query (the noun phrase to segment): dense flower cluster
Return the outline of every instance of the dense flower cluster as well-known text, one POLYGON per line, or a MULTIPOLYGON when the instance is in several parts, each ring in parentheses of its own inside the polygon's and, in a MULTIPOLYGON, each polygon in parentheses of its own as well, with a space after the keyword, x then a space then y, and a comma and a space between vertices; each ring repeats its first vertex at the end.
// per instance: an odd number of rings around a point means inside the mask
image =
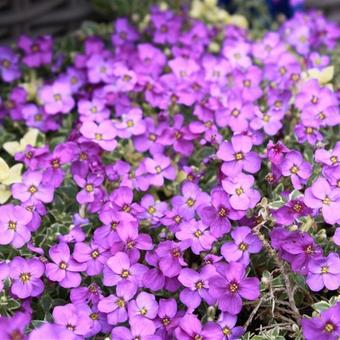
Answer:
MULTIPOLYGON (((334 226, 340 223, 340 142, 335 127, 340 124, 338 94, 332 87, 309 75, 308 70, 322 70, 330 65, 330 59, 321 53, 322 49, 333 49, 340 34, 339 27, 326 21, 320 14, 298 15, 283 24, 277 32, 269 32, 260 39, 252 40, 247 30, 231 25, 214 27, 182 14, 152 8, 149 25, 140 31, 125 19, 117 19, 110 39, 88 36, 82 44, 82 50, 63 55, 54 53, 52 39, 47 36, 37 38, 21 37, 15 49, 0 47, 0 75, 7 88, 1 99, 0 116, 4 124, 32 128, 30 142, 6 143, 4 147, 18 164, 11 168, 1 158, 0 244, 11 250, 0 266, 1 288, 5 297, 20 301, 20 310, 0 319, 1 339, 82 339, 101 334, 111 335, 112 339, 191 339, 200 340, 239 339, 246 330, 236 324, 245 302, 258 300, 267 287, 260 285, 264 264, 252 260, 254 255, 267 252, 289 263, 293 273, 305 278, 307 292, 335 291, 340 287, 339 229, 334 226), (31 304, 38 298, 51 295, 56 299, 40 320, 31 304), (49 221, 61 221, 68 218, 73 217, 66 229, 55 231, 49 221), (333 240, 326 244, 315 237, 322 227, 333 240), (58 303, 59 293, 66 299, 58 303)), ((319 316, 301 321, 306 339, 336 339, 340 334, 339 303, 319 316)))

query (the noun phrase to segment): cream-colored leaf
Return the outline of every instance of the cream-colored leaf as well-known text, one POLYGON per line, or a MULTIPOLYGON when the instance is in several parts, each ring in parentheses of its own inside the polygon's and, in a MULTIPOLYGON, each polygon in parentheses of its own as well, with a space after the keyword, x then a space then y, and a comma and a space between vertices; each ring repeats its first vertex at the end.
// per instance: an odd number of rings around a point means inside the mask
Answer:
POLYGON ((20 145, 20 143, 16 141, 11 141, 13 142, 7 142, 3 144, 3 147, 10 155, 14 156, 17 152, 22 151, 20 145))
POLYGON ((2 183, 8 185, 15 183, 21 182, 21 173, 23 168, 23 164, 15 164, 14 166, 10 168, 9 173, 6 179, 3 180, 2 183))
POLYGON ((9 171, 10 170, 9 167, 3 158, 0 157, 0 182, 8 177, 9 171))
POLYGON ((0 204, 2 204, 6 203, 11 196, 11 192, 5 187, 6 186, 0 185, 0 204))

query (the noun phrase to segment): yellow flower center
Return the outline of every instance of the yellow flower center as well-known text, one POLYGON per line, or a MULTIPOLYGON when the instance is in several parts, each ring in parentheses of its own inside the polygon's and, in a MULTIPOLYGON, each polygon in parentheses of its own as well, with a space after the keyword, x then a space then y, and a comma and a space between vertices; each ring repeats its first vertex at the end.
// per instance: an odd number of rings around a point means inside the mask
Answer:
POLYGON ((119 298, 116 302, 117 306, 120 308, 124 308, 126 303, 125 302, 122 298, 119 298))
POLYGON ((19 276, 20 280, 24 283, 28 282, 29 281, 31 277, 31 273, 25 272, 23 274, 22 272, 19 276))
POLYGON ((95 139, 99 141, 103 139, 103 135, 99 133, 95 133, 95 139))
POLYGON ((324 274, 328 273, 329 271, 329 267, 327 266, 323 266, 321 269, 321 273, 324 274))
POLYGON ((264 114, 262 118, 263 121, 267 123, 268 122, 270 121, 270 116, 266 114, 264 114))
POLYGON ((36 187, 32 185, 33 186, 30 186, 28 191, 32 194, 36 193, 38 191, 36 187))
POLYGON ((242 187, 240 187, 235 190, 235 191, 238 196, 239 196, 244 193, 244 191, 242 187))
POLYGON ((190 207, 191 207, 195 204, 195 200, 191 198, 189 198, 186 202, 186 204, 190 207))
POLYGON ((291 173, 293 174, 297 174, 299 172, 299 168, 297 166, 293 165, 293 166, 290 170, 291 173))
POLYGON ((15 231, 16 229, 17 223, 12 221, 9 221, 8 226, 9 230, 15 231))
POLYGON ((62 98, 60 94, 54 94, 53 97, 55 101, 61 101, 62 98))
POLYGON ((230 283, 228 288, 230 289, 228 290, 232 293, 236 293, 239 287, 237 283, 230 283))
POLYGON ((204 283, 201 281, 199 281, 195 283, 195 285, 196 289, 200 290, 201 289, 204 287, 204 283))
POLYGON ((248 249, 248 244, 247 244, 243 242, 241 243, 240 243, 238 247, 240 250, 244 252, 245 251, 248 249))
POLYGON ((202 236, 202 232, 199 230, 197 230, 194 232, 194 236, 197 238, 198 238, 202 236))
POLYGON ((243 81, 243 83, 244 87, 249 88, 251 85, 251 80, 247 80, 249 79, 243 81))
POLYGON ((156 209, 152 206, 150 206, 147 210, 149 214, 153 215, 156 211, 156 209))
POLYGON ((337 163, 338 160, 336 156, 332 156, 330 159, 332 163, 333 164, 337 163))
POLYGON ((144 307, 141 309, 140 310, 140 314, 143 315, 143 316, 147 314, 148 310, 144 307))
POLYGON ((240 115, 240 111, 237 109, 233 109, 231 113, 232 116, 237 117, 240 115))
POLYGON ((308 134, 312 134, 314 130, 312 127, 306 127, 305 131, 307 135, 308 134))
POLYGON ((162 169, 159 165, 155 167, 155 171, 159 174, 162 172, 162 169))
POLYGON ((324 328, 325 332, 330 333, 332 333, 334 330, 334 325, 331 323, 329 322, 325 324, 324 328))
POLYGON ((131 128, 132 126, 133 128, 134 124, 133 120, 128 120, 127 123, 127 127, 131 128))
POLYGON ((2 61, 2 66, 6 69, 7 69, 11 66, 11 62, 9 60, 5 59, 2 61))
POLYGON ((99 318, 99 317, 98 313, 92 313, 89 315, 92 320, 98 320, 99 318))
POLYGON ((63 261, 61 263, 60 261, 59 267, 60 269, 65 270, 67 268, 67 264, 63 261))
POLYGON ((242 152, 239 152, 234 155, 234 156, 236 160, 243 160, 244 158, 244 156, 242 152))
POLYGON ((327 195, 323 200, 323 202, 322 200, 323 204, 328 205, 330 205, 332 201, 331 200, 327 195))
POLYGON ((93 192, 94 189, 92 184, 86 184, 85 189, 87 192, 93 192))
POLYGON ((130 274, 128 270, 126 270, 126 269, 121 272, 121 277, 125 279, 129 277, 130 274))
POLYGON ((224 327, 223 330, 222 329, 224 335, 227 336, 231 334, 231 330, 227 327, 224 327))
POLYGON ((311 99, 311 103, 313 104, 317 104, 318 102, 318 97, 317 97, 313 95, 311 99))
POLYGON ((91 252, 91 257, 94 259, 96 259, 100 254, 98 250, 95 250, 91 252))
POLYGON ((162 324, 165 326, 168 326, 170 323, 170 319, 168 317, 164 317, 162 320, 162 324))

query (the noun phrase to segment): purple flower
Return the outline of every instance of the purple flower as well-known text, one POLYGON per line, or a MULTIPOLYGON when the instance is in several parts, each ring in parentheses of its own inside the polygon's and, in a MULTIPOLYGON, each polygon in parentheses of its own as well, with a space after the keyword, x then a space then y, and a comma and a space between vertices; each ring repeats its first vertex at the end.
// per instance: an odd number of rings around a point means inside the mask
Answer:
POLYGON ((14 257, 9 266, 10 272, 10 277, 13 281, 11 288, 11 292, 15 295, 22 299, 32 296, 35 297, 39 295, 43 292, 44 288, 44 284, 40 278, 44 274, 45 268, 44 264, 36 258, 29 259, 25 260, 24 258, 16 256, 18 257, 14 257))
POLYGON ((330 290, 337 290, 340 286, 340 259, 337 253, 331 253, 325 258, 321 258, 313 259, 309 262, 308 267, 309 271, 307 277, 306 282, 312 291, 320 291, 325 287, 330 290))
POLYGON ((87 139, 92 141, 97 144, 103 149, 107 151, 112 151, 117 147, 117 142, 115 139, 116 135, 116 131, 113 124, 111 120, 104 120, 97 125, 96 123, 90 121, 86 121, 81 125, 80 129, 80 133, 87 139))
POLYGON ((25 331, 30 322, 30 315, 27 314, 29 313, 20 312, 16 312, 13 316, 7 317, 3 317, 5 316, 0 317, 0 333, 3 340, 24 339, 25 339, 25 331))
POLYGON ((71 91, 69 84, 65 82, 57 81, 50 85, 46 85, 42 87, 39 91, 38 96, 44 107, 45 113, 53 115, 60 113, 69 113, 73 108, 75 104, 71 91))
POLYGON ((246 175, 241 173, 233 177, 229 177, 221 182, 224 189, 230 196, 229 200, 231 205, 233 209, 238 210, 246 210, 252 208, 254 208, 260 199, 260 193, 252 188, 254 181, 254 177, 250 175, 246 175))
POLYGON ((141 135, 145 132, 146 128, 145 123, 143 119, 143 113, 141 109, 137 108, 133 108, 128 111, 128 113, 122 115, 121 117, 121 121, 116 123, 115 126, 117 130, 117 135, 121 138, 131 138, 131 136, 136 136, 141 135))
POLYGON ((0 46, 0 73, 2 78, 4 82, 8 82, 9 83, 19 78, 20 76, 20 72, 18 63, 19 59, 19 56, 13 52, 10 48, 4 46, 0 46))
POLYGON ((113 256, 109 258, 103 272, 103 284, 106 286, 114 286, 119 285, 127 281, 132 282, 138 288, 141 284, 142 277, 147 269, 144 265, 137 263, 131 264, 130 260, 127 254, 123 252, 118 252, 113 256))
POLYGON ((261 165, 261 161, 258 155, 254 152, 250 151, 252 147, 252 143, 251 139, 247 136, 241 135, 236 135, 231 138, 231 142, 225 141, 221 144, 216 154, 218 158, 224 161, 222 165, 222 172, 228 176, 231 176, 240 172, 244 170, 250 173, 255 173, 259 170, 261 165))
POLYGON ((67 244, 63 242, 58 244, 51 247, 49 251, 49 255, 54 263, 46 263, 46 276, 52 281, 57 281, 61 287, 68 288, 77 287, 80 285, 81 281, 80 271, 86 270, 87 265, 84 263, 81 264, 77 262, 71 257, 69 248, 67 244))
POLYGON ((234 315, 239 313, 242 308, 242 298, 249 300, 255 300, 260 296, 259 285, 259 281, 256 277, 246 278, 246 273, 244 264, 236 262, 231 262, 228 264, 224 264, 220 263, 216 264, 216 268, 218 275, 213 276, 210 281, 210 286, 209 291, 210 295, 216 298, 220 309, 224 312, 227 312, 234 315))
POLYGON ((63 306, 57 306, 53 309, 53 313, 52 313, 55 323, 64 326, 68 330, 74 333, 74 334, 83 336, 89 332, 91 328, 93 322, 87 312, 87 311, 82 308, 79 308, 79 305, 76 306, 72 304, 67 304, 63 306))
POLYGON ((212 322, 208 322, 203 326, 200 321, 195 315, 191 314, 187 314, 180 319, 179 326, 175 330, 175 335, 177 339, 186 340, 198 339, 211 340, 223 340, 223 334, 219 326, 212 322))
POLYGON ((216 273, 214 269, 210 266, 206 266, 199 273, 192 269, 186 268, 182 269, 178 277, 178 279, 185 288, 181 291, 180 296, 181 302, 185 304, 190 310, 196 309, 200 304, 202 299, 206 301, 208 305, 212 305, 215 303, 215 299, 211 297, 208 291, 209 289, 209 279, 216 273))
MULTIPOLYGON (((139 171, 142 171, 142 176, 138 178, 138 183, 141 190, 146 191, 151 184, 158 187, 163 186, 164 182, 164 178, 173 181, 176 177, 176 172, 174 167, 172 166, 170 158, 161 154, 157 154, 152 158, 145 158, 139 171)), ((136 173, 138 175, 138 169, 136 173)))
POLYGON ((102 176, 98 174, 94 175, 89 175, 86 179, 80 176, 76 175, 74 177, 75 182, 83 189, 77 194, 76 198, 78 203, 83 204, 94 202, 98 196, 101 192, 100 187, 102 183, 104 180, 103 176, 102 176))
POLYGON ((340 246, 340 227, 337 227, 333 236, 333 238, 332 238, 334 243, 338 246, 340 246))
POLYGON ((293 185, 295 189, 301 189, 303 184, 305 184, 312 173, 312 167, 308 162, 304 161, 302 155, 297 151, 293 151, 286 153, 281 166, 281 171, 284 176, 290 176, 293 185))
POLYGON ((249 227, 238 227, 230 233, 234 241, 228 241, 224 243, 221 249, 221 253, 225 259, 229 262, 236 261, 242 263, 246 266, 250 263, 249 255, 255 253, 259 253, 262 247, 262 243, 258 237, 254 235, 249 227))
POLYGON ((23 202, 31 201, 32 203, 39 202, 48 203, 52 202, 54 193, 54 188, 47 183, 43 175, 40 171, 27 171, 22 178, 22 183, 17 183, 12 186, 12 193, 13 197, 23 202))
POLYGON ((43 65, 50 64, 52 60, 52 54, 53 42, 51 36, 46 36, 48 35, 38 37, 34 40, 29 37, 25 35, 21 35, 17 43, 18 47, 24 51, 23 63, 29 67, 34 68, 39 67, 43 65))
POLYGON ((335 167, 340 165, 340 142, 337 142, 333 149, 328 151, 324 149, 319 149, 315 151, 315 160, 320 163, 321 163, 330 167, 335 167))
POLYGON ((182 223, 180 230, 176 233, 176 237, 183 242, 183 243, 191 248, 194 254, 199 255, 201 251, 209 251, 212 247, 212 245, 216 239, 210 233, 208 226, 204 225, 203 223, 199 221, 192 220, 186 223, 182 223))
POLYGON ((31 233, 28 226, 32 219, 32 213, 26 209, 20 206, 15 206, 11 204, 7 204, 0 207, 0 244, 10 244, 16 248, 20 248, 31 239, 31 233))
POLYGON ((214 188, 211 194, 211 205, 202 205, 198 211, 198 213, 202 220, 204 224, 210 226, 211 234, 217 238, 222 236, 230 231, 231 225, 229 219, 238 220, 242 218, 246 214, 243 212, 234 210, 231 206, 229 197, 222 188, 214 188))
POLYGON ((159 266, 164 276, 171 278, 177 276, 180 272, 183 266, 187 265, 184 260, 183 256, 183 252, 188 246, 182 243, 177 243, 173 241, 165 241, 160 243, 156 250, 156 253, 160 259, 159 260, 159 266))
POLYGON ((186 181, 182 186, 181 190, 182 196, 174 196, 171 201, 173 206, 179 208, 179 212, 187 219, 192 219, 195 215, 195 211, 200 207, 205 204, 209 203, 209 196, 206 192, 201 191, 198 185, 190 181, 186 181))
POLYGON ((28 340, 39 340, 43 339, 56 340, 64 339, 62 340, 79 340, 79 337, 71 331, 64 327, 64 326, 56 324, 52 324, 46 322, 37 328, 33 329, 31 333, 30 332, 28 340))
POLYGON ((327 181, 327 180, 320 176, 312 185, 311 187, 306 189, 304 196, 304 203, 309 207, 315 209, 321 209, 322 214, 324 219, 327 223, 332 224, 336 223, 340 218, 340 188, 332 188, 327 181))
POLYGON ((145 318, 135 318, 130 321, 131 330, 123 326, 116 327, 112 329, 111 335, 112 339, 119 340, 133 340, 137 339, 142 340, 161 340, 160 336, 155 335, 155 327, 154 322, 145 318))
POLYGON ((81 242, 76 242, 74 249, 73 257, 77 262, 82 263, 86 263, 87 267, 86 272, 89 276, 93 276, 101 274, 103 270, 104 265, 106 262, 109 255, 101 245, 94 242, 88 244, 81 242))
POLYGON ((127 307, 128 302, 133 298, 136 292, 136 286, 130 282, 126 281, 125 283, 117 286, 116 291, 116 295, 110 295, 101 299, 98 304, 98 309, 102 312, 107 314, 107 320, 110 325, 116 325, 123 322, 127 321, 128 318, 127 307))
POLYGON ((177 311, 177 304, 175 299, 171 298, 167 299, 160 299, 159 301, 158 314, 158 320, 156 320, 157 324, 159 327, 157 334, 159 334, 163 336, 163 338, 166 334, 171 332, 172 330, 176 325, 177 321, 176 317, 177 311))
POLYGON ((292 224, 301 217, 312 213, 312 209, 308 208, 302 200, 302 199, 298 198, 296 199, 291 200, 283 206, 276 210, 272 211, 272 214, 275 219, 277 223, 284 225, 290 225, 292 224))
POLYGON ((156 317, 158 310, 158 305, 157 303, 154 295, 144 292, 142 292, 137 295, 136 299, 129 302, 128 309, 129 318, 131 319, 138 318, 142 318, 153 319, 156 317))
POLYGON ((309 319, 305 318, 301 320, 302 326, 303 334, 306 340, 312 340, 316 339, 321 340, 337 340, 340 335, 340 301, 336 305, 320 313, 320 315, 309 319))
POLYGON ((229 314, 230 313, 221 313, 219 318, 217 322, 218 323, 222 330, 223 336, 224 334, 223 340, 237 340, 241 338, 245 331, 243 327, 237 326, 235 327, 237 320, 237 316, 229 314))

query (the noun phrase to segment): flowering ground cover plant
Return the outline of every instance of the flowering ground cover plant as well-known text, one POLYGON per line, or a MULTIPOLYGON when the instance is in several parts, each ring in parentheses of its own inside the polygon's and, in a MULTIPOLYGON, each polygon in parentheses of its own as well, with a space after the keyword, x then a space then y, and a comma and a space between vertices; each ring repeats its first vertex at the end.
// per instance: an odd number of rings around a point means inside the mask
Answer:
POLYGON ((111 33, 74 36, 69 45, 55 43, 47 36, 37 38, 21 37, 14 48, 0 47, 1 106, 0 211, 1 262, 0 267, 0 339, 90 339, 108 337, 119 340, 184 339, 204 340, 241 339, 302 339, 337 340, 340 335, 340 300, 337 294, 340 284, 340 192, 339 89, 332 82, 334 72, 330 55, 340 37, 340 28, 317 13, 299 14, 256 40, 243 19, 235 17, 230 23, 202 21, 189 15, 188 11, 176 12, 153 7, 148 17, 139 26, 123 18, 114 21, 111 33))

